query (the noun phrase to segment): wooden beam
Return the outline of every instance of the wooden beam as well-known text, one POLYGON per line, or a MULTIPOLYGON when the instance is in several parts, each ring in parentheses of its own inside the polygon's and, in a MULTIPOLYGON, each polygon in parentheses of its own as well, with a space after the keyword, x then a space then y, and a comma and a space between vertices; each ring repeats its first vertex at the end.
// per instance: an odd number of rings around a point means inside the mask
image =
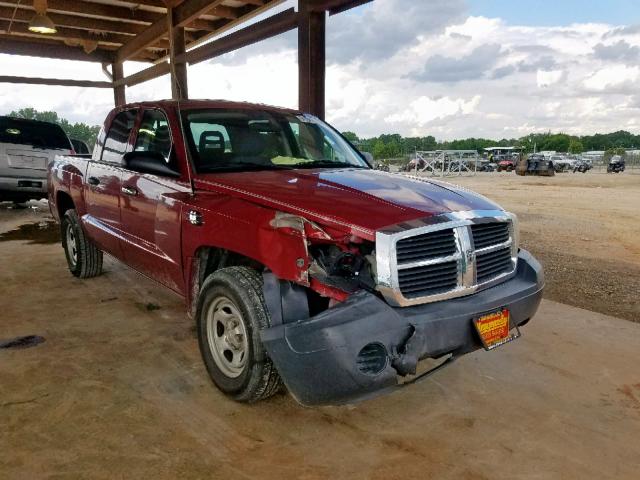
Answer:
MULTIPOLYGON (((54 34, 47 35, 47 39, 65 39, 81 41, 91 41, 120 45, 127 42, 131 37, 126 35, 109 33, 105 33, 101 34, 97 32, 93 33, 85 30, 56 26, 57 32, 54 34)), ((27 23, 15 22, 11 25, 11 34, 19 34, 36 38, 42 38, 42 34, 35 33, 30 31, 27 23)), ((9 26, 9 21, 4 20, 0 20, 0 31, 6 33, 9 26)))
POLYGON ((116 53, 116 61, 124 61, 129 59, 145 49, 148 46, 152 44, 166 34, 166 20, 162 19, 161 21, 155 23, 148 27, 140 34, 134 37, 122 46, 116 53))
POLYGON ((149 6, 161 8, 169 8, 174 7, 183 0, 123 0, 133 4, 149 6))
POLYGON ((114 83, 113 88, 114 96, 114 103, 116 107, 126 104, 126 98, 125 85, 116 85, 115 82, 123 78, 123 64, 120 62, 113 62, 112 65, 112 78, 114 83))
POLYGON ((206 16, 212 16, 234 20, 240 17, 241 15, 238 8, 231 7, 220 5, 206 12, 206 16))
POLYGON ((216 27, 214 31, 200 36, 197 40, 188 44, 188 48, 194 48, 207 42, 213 38, 218 37, 222 34, 235 27, 242 24, 284 2, 284 0, 266 0, 267 2, 261 7, 256 7, 248 5, 235 8, 236 13, 240 16, 233 20, 225 19, 219 19, 212 22, 216 27))
POLYGON ((185 36, 184 27, 174 25, 175 21, 174 17, 175 9, 169 8, 167 14, 167 25, 169 34, 170 48, 171 84, 172 98, 177 100, 188 99, 188 90, 187 67, 184 60, 179 61, 175 60, 177 55, 183 55, 185 52, 185 36))
POLYGON ((349 0, 351 1, 346 1, 341 5, 337 5, 329 9, 329 15, 333 15, 341 13, 353 8, 372 2, 374 0, 349 0))
POLYGON ((39 85, 76 86, 74 87, 102 88, 112 88, 112 82, 66 79, 44 78, 29 77, 9 76, 2 75, 0 78, 0 83, 28 84, 39 85))
MULTIPOLYGON (((48 12, 48 15, 57 27, 64 27, 95 31, 135 35, 140 33, 146 28, 144 24, 133 23, 98 19, 85 17, 81 17, 76 15, 67 15, 48 12)), ((0 6, 0 19, 9 20, 13 19, 14 22, 29 23, 34 15, 33 10, 17 8, 14 13, 14 8, 0 6)))
POLYGON ((142 70, 120 80, 114 80, 114 86, 118 86, 122 85, 131 86, 139 84, 166 74, 170 73, 171 68, 169 63, 165 61, 142 70))
POLYGON ((0 34, 0 53, 41 57, 69 60, 100 62, 111 62, 114 53, 102 48, 100 48, 89 54, 85 53, 81 48, 67 46, 57 40, 31 38, 0 34))
MULTIPOLYGON (((153 42, 167 33, 167 22, 164 18, 154 23, 133 39, 119 49, 116 55, 117 61, 125 61, 144 49, 153 42)), ((222 3, 225 0, 186 0, 173 9, 173 25, 177 27, 183 27, 197 19, 202 14, 206 11, 222 3)))
POLYGON ((314 12, 320 12, 329 11, 331 15, 343 12, 352 8, 371 2, 372 0, 305 0, 307 4, 307 10, 314 12))
MULTIPOLYGON (((164 14, 144 10, 85 1, 81 0, 48 0, 48 11, 62 13, 73 13, 88 17, 95 17, 134 22, 152 23, 162 18, 164 14)), ((27 7, 32 7, 28 3, 27 7)))
POLYGON ((297 14, 293 8, 285 11, 258 22, 249 26, 203 45, 192 50, 181 56, 176 57, 178 61, 184 59, 191 65, 210 59, 286 32, 296 28, 298 23, 297 14))
POLYGON ((325 33, 326 15, 325 11, 315 11, 309 8, 311 3, 307 0, 299 0, 298 44, 299 90, 299 109, 317 116, 322 119, 325 113, 325 33))
POLYGON ((201 15, 223 3, 224 0, 186 0, 174 8, 174 22, 175 26, 184 26, 196 20, 201 15))

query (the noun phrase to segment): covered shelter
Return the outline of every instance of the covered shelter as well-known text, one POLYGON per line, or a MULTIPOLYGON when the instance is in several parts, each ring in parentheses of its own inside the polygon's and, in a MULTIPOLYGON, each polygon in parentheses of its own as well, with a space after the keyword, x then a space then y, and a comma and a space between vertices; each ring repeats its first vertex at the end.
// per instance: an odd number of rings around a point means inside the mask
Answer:
POLYGON ((173 99, 188 99, 188 65, 196 64, 295 29, 298 33, 299 87, 299 108, 323 118, 325 106, 325 18, 373 0, 298 0, 298 9, 292 8, 269 15, 283 0, 0 0, 0 53, 102 63, 106 77, 105 81, 9 76, 3 67, 0 82, 102 88, 113 88, 115 106, 126 104, 126 88, 166 74, 170 74, 173 99), (124 76, 123 65, 125 61, 147 62, 149 66, 131 75, 124 76), (254 21, 259 14, 263 19, 254 21))

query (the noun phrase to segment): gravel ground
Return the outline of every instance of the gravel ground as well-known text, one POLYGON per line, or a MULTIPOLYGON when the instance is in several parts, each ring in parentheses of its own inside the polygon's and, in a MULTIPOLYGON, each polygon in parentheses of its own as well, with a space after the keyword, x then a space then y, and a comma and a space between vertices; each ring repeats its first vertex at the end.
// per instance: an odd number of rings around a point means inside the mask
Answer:
POLYGON ((522 177, 505 172, 444 179, 483 194, 496 201, 506 209, 517 214, 520 220, 522 246, 530 251, 544 264, 547 283, 545 298, 637 322, 640 318, 640 175, 627 173, 618 175, 594 173, 580 174, 565 173, 550 177, 522 177))
MULTIPOLYGON (((2 289, 0 341, 23 335, 39 335, 46 340, 33 348, 0 350, 0 479, 82 479, 151 478, 158 480, 217 478, 252 479, 378 479, 435 478, 445 480, 553 480, 586 479, 637 480, 640 464, 640 377, 637 366, 640 324, 545 300, 520 339, 491 352, 477 351, 422 382, 355 406, 303 408, 285 394, 255 405, 241 405, 226 398, 211 383, 200 359, 192 321, 187 318, 182 300, 107 256, 104 275, 84 281, 70 275, 44 202, 27 210, 14 210, 0 204, 0 283, 2 289)), ((544 180, 497 173, 458 181, 493 198, 521 216, 523 242, 546 263, 549 297, 637 320, 639 264, 637 207, 640 176, 566 175, 544 180)))
MULTIPOLYGON (((545 298, 640 323, 640 204, 640 174, 626 173, 617 175, 600 173, 575 174, 567 173, 549 177, 521 177, 511 173, 497 173, 482 173, 466 177, 448 177, 443 180, 477 191, 496 201, 506 209, 517 214, 520 220, 522 246, 532 252, 544 265, 547 283, 545 293, 545 298)), ((58 228, 51 221, 46 202, 30 202, 31 208, 11 212, 10 217, 2 217, 5 223, 10 218, 17 222, 24 222, 19 229, 0 235, 0 240, 25 239, 46 243, 57 240, 58 228)), ((0 210, 11 211, 11 204, 0 204, 0 210)))

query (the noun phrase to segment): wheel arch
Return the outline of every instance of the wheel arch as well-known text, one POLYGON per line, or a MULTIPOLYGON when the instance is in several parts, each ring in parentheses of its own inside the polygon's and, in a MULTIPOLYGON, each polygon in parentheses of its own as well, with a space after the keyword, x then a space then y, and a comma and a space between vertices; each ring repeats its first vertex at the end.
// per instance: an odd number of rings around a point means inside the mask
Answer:
POLYGON ((261 262, 242 253, 225 248, 219 247, 212 245, 201 245, 195 249, 188 266, 188 276, 187 280, 189 288, 188 293, 189 313, 194 317, 197 304, 197 300, 203 283, 208 276, 218 270, 223 268, 235 266, 245 266, 250 267, 260 272, 264 271, 268 267, 261 262))
POLYGON ((58 216, 60 220, 64 217, 65 212, 70 209, 74 209, 75 205, 73 200, 70 194, 64 191, 60 190, 56 193, 56 209, 58 216))

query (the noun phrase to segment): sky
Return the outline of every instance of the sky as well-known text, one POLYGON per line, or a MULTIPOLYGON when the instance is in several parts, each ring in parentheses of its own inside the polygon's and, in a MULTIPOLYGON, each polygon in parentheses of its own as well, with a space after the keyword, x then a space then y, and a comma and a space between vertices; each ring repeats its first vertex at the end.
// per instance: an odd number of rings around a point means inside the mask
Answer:
MULTIPOLYGON (((327 120, 342 131, 350 130, 365 138, 389 132, 412 136, 434 135, 438 140, 469 137, 514 138, 534 132, 559 131, 576 135, 625 130, 640 134, 640 0, 530 0, 526 2, 503 0, 376 0, 370 4, 327 18, 327 120)), ((191 98, 221 98, 297 107, 297 36, 292 32, 189 68, 189 93, 191 98)), ((54 110, 69 120, 99 125, 113 105, 112 90, 0 84, 0 115, 29 105, 40 110, 54 110)), ((99 64, 14 56, 0 55, 1 70, 9 75, 105 80, 99 64)), ((168 75, 127 89, 127 101, 151 100, 171 97, 168 75)), ((146 67, 142 64, 126 63, 125 75, 146 67)), ((294 6, 296 1, 288 0, 278 10, 294 6)))

